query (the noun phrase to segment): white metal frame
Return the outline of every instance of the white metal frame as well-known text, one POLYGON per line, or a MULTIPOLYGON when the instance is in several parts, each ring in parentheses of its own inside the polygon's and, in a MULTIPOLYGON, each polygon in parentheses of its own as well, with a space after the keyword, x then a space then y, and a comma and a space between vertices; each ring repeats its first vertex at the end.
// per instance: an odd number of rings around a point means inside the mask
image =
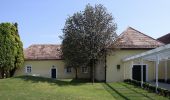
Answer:
MULTIPOLYGON (((156 91, 157 93, 158 83, 158 78, 159 74, 158 76, 159 72, 158 74, 159 70, 158 72, 159 68, 158 69, 159 65, 159 62, 162 61, 166 61, 170 60, 170 44, 169 44, 162 46, 155 49, 144 52, 136 55, 124 58, 121 60, 124 62, 136 59, 141 59, 140 63, 141 61, 143 64, 143 60, 153 61, 156 62, 155 65, 155 74, 156 84, 155 82, 156 87, 156 91)), ((165 80, 167 80, 167 65, 165 62, 165 80)), ((141 83, 141 88, 143 84, 143 80, 141 83)), ((141 78, 143 79, 142 76, 141 78)))
POLYGON ((156 61, 157 59, 155 55, 158 55, 159 56, 159 60, 166 60, 170 59, 170 44, 166 45, 165 45, 152 50, 147 51, 133 56, 127 57, 122 59, 124 62, 135 59, 140 58, 142 58, 146 60, 152 61, 156 61))

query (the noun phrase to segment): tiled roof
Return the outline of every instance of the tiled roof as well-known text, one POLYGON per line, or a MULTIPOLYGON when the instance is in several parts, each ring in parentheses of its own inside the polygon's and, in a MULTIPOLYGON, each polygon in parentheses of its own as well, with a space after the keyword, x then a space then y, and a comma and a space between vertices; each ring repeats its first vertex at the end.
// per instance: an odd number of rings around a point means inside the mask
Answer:
POLYGON ((131 27, 128 27, 117 39, 111 47, 114 48, 138 48, 136 49, 141 48, 143 49, 144 48, 150 49, 158 47, 162 45, 164 45, 164 43, 160 42, 153 38, 149 36, 148 36, 141 32, 131 27))
POLYGON ((24 50, 24 56, 26 60, 49 60, 58 59, 62 59, 62 54, 61 47, 60 45, 48 44, 35 44, 30 46, 24 50))
POLYGON ((166 44, 169 44, 170 42, 170 33, 167 34, 157 39, 158 40, 166 44))

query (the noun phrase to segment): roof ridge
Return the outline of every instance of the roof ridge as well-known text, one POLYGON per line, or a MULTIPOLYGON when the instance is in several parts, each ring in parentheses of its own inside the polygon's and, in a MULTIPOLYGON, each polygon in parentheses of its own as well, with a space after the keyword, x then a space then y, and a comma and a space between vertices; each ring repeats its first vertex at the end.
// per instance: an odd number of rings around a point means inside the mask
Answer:
POLYGON ((35 44, 30 44, 33 45, 62 45, 60 44, 47 44, 49 43, 45 44, 40 44, 42 43, 38 44, 39 43, 35 44))
POLYGON ((49 45, 57 46, 61 46, 61 44, 32 44, 26 48, 23 49, 26 50, 34 46, 51 46, 49 45))
POLYGON ((32 44, 28 47, 35 46, 43 46, 44 45, 49 46, 50 45, 61 46, 61 44, 32 44))

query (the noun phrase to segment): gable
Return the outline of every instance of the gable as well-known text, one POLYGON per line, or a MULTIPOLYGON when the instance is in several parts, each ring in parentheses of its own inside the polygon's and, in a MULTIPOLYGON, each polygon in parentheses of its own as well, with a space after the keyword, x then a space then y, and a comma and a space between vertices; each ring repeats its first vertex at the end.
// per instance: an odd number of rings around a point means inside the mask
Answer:
POLYGON ((128 49, 132 48, 145 49, 150 49, 158 47, 164 45, 164 44, 149 36, 148 36, 145 34, 131 27, 128 27, 117 39, 112 46, 114 48, 127 48, 125 49, 130 48, 128 49))

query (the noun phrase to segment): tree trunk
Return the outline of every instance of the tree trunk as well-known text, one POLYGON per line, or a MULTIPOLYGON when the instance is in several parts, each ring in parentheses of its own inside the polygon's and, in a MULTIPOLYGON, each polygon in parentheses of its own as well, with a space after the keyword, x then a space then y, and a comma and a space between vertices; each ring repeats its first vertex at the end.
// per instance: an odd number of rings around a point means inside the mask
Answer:
POLYGON ((75 68, 76 75, 75 73, 75 79, 78 79, 78 74, 77 76, 78 72, 77 74, 78 70, 79 69, 75 68))
POLYGON ((13 77, 16 70, 16 66, 14 69, 10 70, 10 77, 13 77))
POLYGON ((93 60, 93 72, 92 83, 94 83, 95 77, 94 66, 95 68, 94 62, 93 60))
POLYGON ((4 78, 4 68, 1 68, 1 77, 4 78))
POLYGON ((92 82, 93 80, 93 70, 92 59, 90 62, 90 78, 92 82))
POLYGON ((0 68, 0 80, 2 77, 2 68, 0 68))
POLYGON ((7 69, 7 71, 5 71, 5 75, 7 76, 4 77, 9 78, 10 77, 10 73, 7 69))
POLYGON ((91 75, 92 85, 95 81, 95 60, 93 58, 91 61, 91 75))

